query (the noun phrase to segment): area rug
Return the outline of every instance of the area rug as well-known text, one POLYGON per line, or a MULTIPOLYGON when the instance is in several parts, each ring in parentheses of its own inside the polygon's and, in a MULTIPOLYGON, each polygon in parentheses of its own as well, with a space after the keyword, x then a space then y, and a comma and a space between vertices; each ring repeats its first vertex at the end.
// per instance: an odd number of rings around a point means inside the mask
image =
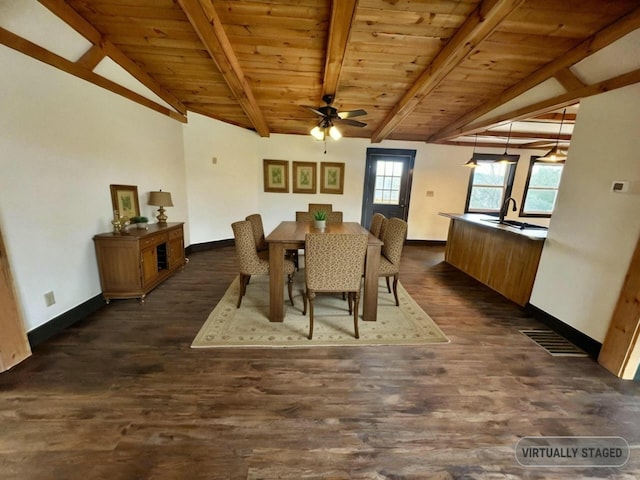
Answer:
POLYGON ((282 323, 268 322, 268 305, 269 297, 267 276, 252 277, 240 309, 236 308, 239 285, 238 276, 232 283, 223 297, 209 316, 192 343, 191 348, 250 347, 281 348, 288 347, 337 346, 405 345, 448 344, 449 340, 435 323, 410 296, 401 284, 397 285, 400 307, 396 307, 393 295, 388 293, 384 278, 379 279, 378 318, 376 322, 359 321, 360 339, 354 338, 353 317, 348 312, 348 306, 341 294, 319 294, 314 301, 314 332, 312 340, 308 340, 309 316, 302 316, 304 271, 295 274, 294 295, 294 307, 290 304, 285 288, 285 317, 282 323))

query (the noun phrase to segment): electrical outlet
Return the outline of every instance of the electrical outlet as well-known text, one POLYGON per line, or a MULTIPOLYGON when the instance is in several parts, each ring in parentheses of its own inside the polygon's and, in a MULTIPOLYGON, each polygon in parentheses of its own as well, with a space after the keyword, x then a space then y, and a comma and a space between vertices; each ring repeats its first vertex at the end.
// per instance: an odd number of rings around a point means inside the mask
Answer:
POLYGON ((218 161, 217 157, 212 157, 212 164, 215 165, 217 164, 217 159, 218 161))
POLYGON ((426 190, 426 197, 434 197, 434 191, 432 191, 428 190, 427 192, 426 190))
POLYGON ((44 297, 46 306, 51 306, 56 303, 55 297, 53 291, 49 291, 44 294, 44 297))

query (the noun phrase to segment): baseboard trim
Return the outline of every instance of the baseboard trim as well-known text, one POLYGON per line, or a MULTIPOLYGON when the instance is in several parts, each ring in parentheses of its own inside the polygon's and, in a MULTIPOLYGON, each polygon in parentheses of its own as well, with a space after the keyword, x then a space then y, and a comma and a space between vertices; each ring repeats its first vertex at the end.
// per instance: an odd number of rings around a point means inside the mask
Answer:
POLYGON ((574 328, 548 313, 531 304, 527 304, 525 308, 525 312, 539 321, 543 323, 557 333, 561 335, 575 345, 582 349, 593 358, 597 359, 601 350, 602 344, 574 328))
POLYGON ((406 240, 404 245, 421 246, 445 246, 446 244, 446 240, 406 240))
POLYGON ((101 293, 96 296, 52 319, 27 333, 28 340, 32 349, 42 343, 79 321, 84 319, 88 316, 106 305, 101 293))
POLYGON ((188 255, 194 252, 205 251, 217 248, 227 247, 230 246, 234 246, 234 239, 225 239, 223 240, 213 241, 190 245, 186 250, 186 254, 188 255))

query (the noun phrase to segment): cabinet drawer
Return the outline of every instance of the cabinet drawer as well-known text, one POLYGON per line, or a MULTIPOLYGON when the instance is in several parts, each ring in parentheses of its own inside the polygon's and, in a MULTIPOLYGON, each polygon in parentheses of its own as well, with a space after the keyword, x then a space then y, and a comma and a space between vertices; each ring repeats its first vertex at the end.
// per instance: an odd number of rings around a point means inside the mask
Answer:
POLYGON ((182 228, 181 228, 170 231, 171 232, 168 233, 170 241, 171 240, 178 238, 182 238, 183 237, 183 233, 182 228))
POLYGON ((156 246, 163 243, 167 242, 167 236, 165 232, 158 234, 146 237, 140 240, 140 244, 141 248, 145 248, 151 246, 156 246))

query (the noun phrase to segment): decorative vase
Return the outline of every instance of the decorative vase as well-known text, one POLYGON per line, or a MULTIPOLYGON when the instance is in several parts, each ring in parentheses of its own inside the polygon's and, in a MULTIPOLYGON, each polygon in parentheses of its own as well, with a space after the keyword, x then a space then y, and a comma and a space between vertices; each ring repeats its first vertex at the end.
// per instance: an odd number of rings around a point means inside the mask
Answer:
POLYGON ((136 223, 137 230, 138 229, 142 229, 146 230, 147 228, 147 223, 145 222, 138 222, 140 223, 136 223))
POLYGON ((314 220, 314 224, 315 228, 320 230, 324 230, 326 226, 326 221, 324 220, 314 220))

